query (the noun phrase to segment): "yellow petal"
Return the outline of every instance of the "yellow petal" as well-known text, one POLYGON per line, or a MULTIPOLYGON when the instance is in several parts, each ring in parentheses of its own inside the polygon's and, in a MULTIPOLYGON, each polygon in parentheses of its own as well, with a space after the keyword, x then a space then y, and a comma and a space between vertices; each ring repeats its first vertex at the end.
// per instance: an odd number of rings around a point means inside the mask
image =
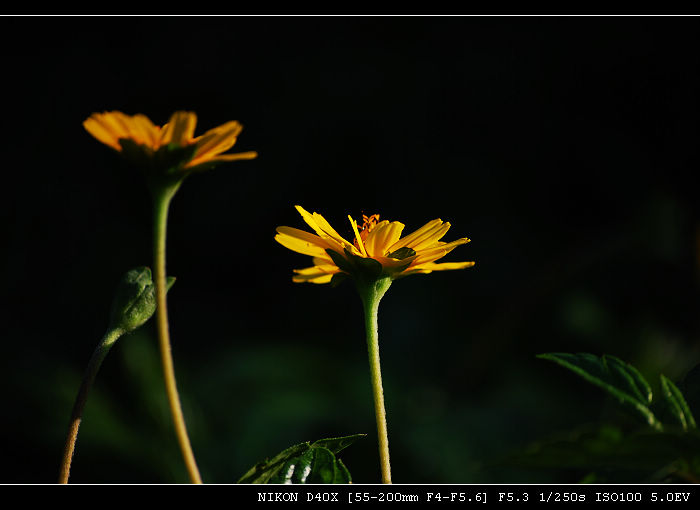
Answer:
POLYGON ((399 240, 391 246, 389 247, 389 251, 392 252, 407 246, 426 235, 438 228, 442 225, 442 220, 436 219, 429 222, 414 232, 399 240))
POLYGON ((443 243, 439 246, 418 252, 415 262, 416 266, 442 258, 458 246, 470 242, 469 238, 462 238, 449 243, 443 243))
POLYGON ((334 247, 328 243, 328 242, 319 236, 310 233, 302 230, 291 227, 281 226, 276 229, 279 234, 291 237, 307 243, 313 244, 324 250, 334 247))
POLYGON ((302 207, 298 205, 295 207, 305 221, 318 235, 327 240, 331 240, 335 243, 333 249, 341 254, 346 246, 355 252, 357 251, 353 245, 340 236, 320 214, 316 213, 311 214, 302 207))
POLYGON ((475 265, 475 261, 470 261, 466 262, 455 262, 441 263, 437 263, 427 264, 428 268, 436 271, 449 270, 457 270, 471 267, 475 265))
POLYGON ((197 119, 196 114, 192 112, 180 111, 173 113, 169 121, 164 127, 161 133, 160 145, 166 145, 172 143, 179 146, 183 146, 187 145, 192 141, 197 119))
POLYGON ((287 248, 291 250, 302 254, 316 257, 320 257, 326 254, 324 249, 313 243, 307 242, 291 236, 283 234, 276 234, 275 240, 287 248))
POLYGON ((185 165, 185 168, 190 168, 203 163, 227 162, 239 160, 248 160, 255 159, 258 155, 258 153, 254 151, 249 151, 247 152, 221 155, 210 157, 198 157, 192 160, 185 165))
POLYGON ((113 129, 104 123, 102 118, 98 116, 100 114, 94 114, 83 122, 83 126, 94 138, 118 151, 122 150, 118 140, 120 139, 113 129))
POLYGON ((119 139, 124 138, 129 138, 130 134, 123 120, 124 114, 118 111, 114 111, 112 112, 106 112, 101 115, 100 119, 107 128, 112 130, 119 139))
POLYGON ((324 273, 323 271, 318 273, 308 274, 295 274, 292 279, 296 283, 307 282, 319 284, 331 283, 330 282, 333 276, 333 274, 324 273))
MULTIPOLYGON (((318 266, 312 266, 307 268, 297 269, 293 269, 294 273, 301 275, 316 275, 325 274, 329 273, 325 269, 318 266)), ((334 266, 331 270, 338 270, 338 268, 334 266)))
POLYGON ((332 260, 327 254, 325 257, 313 257, 312 261, 313 261, 314 265, 317 266, 325 268, 326 268, 327 265, 329 268, 336 267, 334 262, 332 260))
POLYGON ((149 118, 141 114, 136 114, 131 119, 131 129, 142 142, 144 144, 157 151, 160 141, 160 128, 154 125, 149 118))
POLYGON ((474 266, 476 262, 470 261, 472 262, 460 262, 438 263, 429 263, 416 267, 412 267, 403 274, 406 275, 419 273, 423 274, 427 274, 433 271, 458 270, 468 268, 474 266))
POLYGON ((318 257, 314 257, 314 266, 300 269, 294 269, 295 276, 298 280, 294 281, 310 280, 315 279, 340 272, 339 268, 331 261, 322 259, 318 257))
POLYGON ((451 223, 447 222, 437 228, 428 231, 408 245, 417 252, 421 250, 437 246, 438 242, 446 233, 450 229, 451 223))
POLYGON ((197 140, 197 148, 193 160, 203 159, 208 159, 229 149, 234 145, 242 129, 242 125, 236 121, 232 121, 209 131, 197 140))
POLYGON ((365 257, 367 257, 367 253, 365 249, 364 244, 359 233, 356 221, 349 215, 348 216, 351 223, 353 230, 355 234, 356 241, 361 253, 365 257))
POLYGON ((369 254, 373 257, 386 255, 389 251, 389 247, 396 243, 399 239, 404 227, 403 223, 397 222, 388 222, 380 228, 381 223, 370 232, 365 241, 365 245, 369 254))
POLYGON ((232 136, 237 137, 241 132, 243 128, 242 124, 237 121, 230 121, 211 129, 206 132, 195 140, 197 141, 206 140, 213 136, 218 136, 220 133, 233 131, 232 136))
POLYGON ((379 250, 375 250, 375 243, 377 239, 377 235, 385 226, 389 224, 389 220, 383 220, 375 225, 373 229, 365 235, 364 243, 365 249, 370 257, 372 257, 376 254, 377 255, 383 255, 379 250))
POLYGON ((109 123, 118 134, 120 138, 132 138, 133 134, 130 128, 130 121, 128 117, 121 112, 117 111, 113 111, 108 114, 104 117, 105 122, 109 123))

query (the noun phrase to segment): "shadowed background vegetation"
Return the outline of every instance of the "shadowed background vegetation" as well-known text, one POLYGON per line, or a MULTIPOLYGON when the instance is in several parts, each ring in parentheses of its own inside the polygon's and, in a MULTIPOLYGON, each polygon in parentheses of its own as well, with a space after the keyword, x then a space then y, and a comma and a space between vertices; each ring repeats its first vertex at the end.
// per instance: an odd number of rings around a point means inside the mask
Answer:
MULTIPOLYGON (((110 110, 145 114, 160 125, 178 108, 198 112, 197 134, 235 118, 245 126, 234 151, 258 150, 259 159, 229 164, 187 180, 173 202, 169 226, 168 273, 178 278, 168 297, 176 374, 195 453, 205 482, 233 483, 258 461, 298 442, 358 433, 369 434, 340 455, 358 484, 380 480, 361 306, 353 288, 292 284, 292 269, 308 266, 311 259, 288 251, 272 240, 278 224, 306 228, 293 205, 322 213, 341 234, 351 236, 347 215, 375 214, 405 223, 407 233, 438 217, 453 224, 445 240, 468 236, 473 242, 454 251, 444 261, 476 260, 474 269, 406 278, 394 284, 380 307, 380 340, 394 480, 400 483, 577 482, 588 473, 580 468, 544 469, 502 460, 532 443, 611 419, 612 406, 602 392, 535 354, 549 351, 607 353, 634 364, 655 383, 659 372, 678 382, 700 361, 700 207, 698 201, 700 58, 696 18, 221 18, 0 18, 5 90, 4 134, 0 319, 3 455, 0 482, 55 482, 72 403, 89 356, 106 328, 114 288, 126 269, 151 263, 150 198, 140 175, 110 149, 88 136, 81 124, 92 112, 110 110)), ((73 465, 71 482, 187 482, 169 416, 152 322, 120 340, 104 363, 87 406, 73 465)))

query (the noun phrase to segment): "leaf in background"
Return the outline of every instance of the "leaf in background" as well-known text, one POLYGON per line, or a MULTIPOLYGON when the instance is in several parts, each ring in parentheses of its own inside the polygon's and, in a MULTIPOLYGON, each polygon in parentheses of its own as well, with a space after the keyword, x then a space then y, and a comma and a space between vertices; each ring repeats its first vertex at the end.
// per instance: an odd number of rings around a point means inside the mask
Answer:
POLYGON ((653 395, 650 387, 646 380, 636 368, 631 365, 626 363, 620 359, 610 355, 605 355, 601 358, 605 364, 606 361, 608 367, 621 388, 627 389, 630 393, 636 396, 640 402, 647 404, 651 404, 653 395))
POLYGON ((687 373, 683 381, 678 384, 679 388, 682 392, 687 403, 690 409, 695 411, 696 413, 700 412, 700 365, 697 365, 687 373))
POLYGON ((608 477, 619 482, 658 482, 670 478, 685 481, 697 481, 700 476, 700 434, 695 430, 687 433, 679 431, 663 432, 648 429, 627 433, 617 426, 604 424, 599 426, 585 426, 565 434, 536 442, 522 451, 512 454, 502 461, 503 465, 556 470, 584 470, 586 482, 602 483, 608 477))
POLYGON ((317 440, 313 443, 307 442, 296 445, 286 449, 271 459, 258 463, 241 478, 237 483, 264 484, 292 484, 325 483, 331 484, 350 483, 351 479, 350 473, 341 461, 334 455, 364 436, 365 434, 317 440))
POLYGON ((537 355, 538 358, 550 360, 572 371, 591 383, 601 388, 614 397, 621 403, 634 411, 643 418, 644 422, 658 430, 662 430, 662 426, 649 407, 652 399, 652 394, 648 383, 638 371, 630 365, 615 357, 606 355, 599 357, 586 353, 548 353, 537 355))
POLYGON ((678 422, 684 430, 692 429, 696 428, 696 423, 689 407, 683 395, 676 385, 662 374, 660 376, 662 393, 665 400, 672 415, 678 422))

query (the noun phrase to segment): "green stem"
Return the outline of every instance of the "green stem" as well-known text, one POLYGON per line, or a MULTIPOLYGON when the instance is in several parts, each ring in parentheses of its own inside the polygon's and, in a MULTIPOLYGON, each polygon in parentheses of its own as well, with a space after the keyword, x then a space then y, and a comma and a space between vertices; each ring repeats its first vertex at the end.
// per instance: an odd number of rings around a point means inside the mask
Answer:
POLYGON ((380 461, 382 477, 382 483, 391 484, 391 475, 387 424, 381 373, 378 337, 378 312, 379 302, 391 284, 391 278, 382 278, 368 283, 358 283, 357 287, 362 299, 365 315, 365 323, 371 379, 378 435, 380 461))
POLYGON ((156 290, 156 317, 161 357, 168 400, 178 440, 187 469, 192 483, 201 484, 202 482, 189 439, 177 389, 171 350, 168 321, 166 295, 166 240, 167 220, 169 205, 179 185, 161 189, 153 193, 154 205, 154 274, 156 290))
POLYGON ((59 483, 63 484, 67 484, 79 428, 89 392, 104 359, 114 343, 125 332, 119 328, 111 328, 104 336, 94 351, 84 374, 80 388, 73 407, 60 470, 59 479, 59 483))

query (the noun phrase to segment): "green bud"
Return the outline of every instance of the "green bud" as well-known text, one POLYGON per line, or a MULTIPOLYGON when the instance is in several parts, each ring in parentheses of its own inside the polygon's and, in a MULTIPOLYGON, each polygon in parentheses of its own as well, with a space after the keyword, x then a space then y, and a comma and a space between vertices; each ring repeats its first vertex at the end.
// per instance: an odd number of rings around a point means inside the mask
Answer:
MULTIPOLYGON (((118 285, 112 305, 110 328, 119 328, 126 332, 131 332, 145 323, 154 314, 156 307, 155 287, 153 283, 151 270, 147 267, 140 267, 131 270, 126 273, 118 285)), ((175 278, 168 277, 166 283, 167 291, 174 284, 175 278)))

